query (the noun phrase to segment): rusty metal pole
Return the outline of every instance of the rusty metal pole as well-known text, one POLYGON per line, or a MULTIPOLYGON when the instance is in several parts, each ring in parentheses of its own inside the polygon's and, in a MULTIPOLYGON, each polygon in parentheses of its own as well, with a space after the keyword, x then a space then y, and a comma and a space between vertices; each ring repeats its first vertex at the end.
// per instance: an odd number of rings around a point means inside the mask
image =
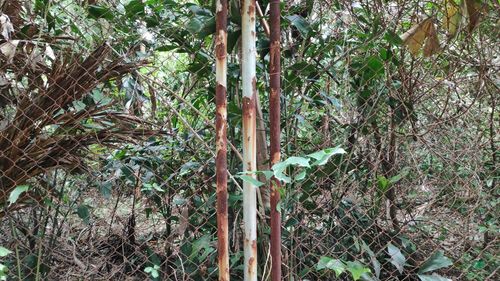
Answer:
MULTIPOLYGON (((269 110, 270 126, 270 160, 271 166, 280 161, 280 80, 281 76, 280 57, 280 0, 270 0, 270 7, 270 64, 269 68, 270 76, 270 106, 269 110)), ((272 263, 271 272, 271 281, 281 281, 281 215, 277 207, 280 200, 280 192, 279 194, 280 183, 277 179, 273 178, 271 182, 271 196, 270 200, 271 210, 271 251, 271 259, 272 263)))
POLYGON ((216 176, 217 208, 218 244, 218 257, 219 281, 229 281, 230 277, 229 270, 229 254, 228 231, 228 211, 227 172, 227 103, 226 99, 227 73, 227 19, 228 9, 227 0, 217 0, 216 5, 216 35, 215 39, 216 69, 216 176))
MULTIPOLYGON (((255 23, 256 19, 255 12, 255 0, 243 0, 241 12, 242 20, 242 58, 241 56, 242 70, 243 118, 243 171, 248 172, 248 176, 255 178, 256 162, 256 116, 255 105, 257 92, 256 87, 256 42, 255 23)), ((244 232, 244 281, 257 281, 257 190, 255 185, 248 181, 243 181, 243 210, 244 232)))

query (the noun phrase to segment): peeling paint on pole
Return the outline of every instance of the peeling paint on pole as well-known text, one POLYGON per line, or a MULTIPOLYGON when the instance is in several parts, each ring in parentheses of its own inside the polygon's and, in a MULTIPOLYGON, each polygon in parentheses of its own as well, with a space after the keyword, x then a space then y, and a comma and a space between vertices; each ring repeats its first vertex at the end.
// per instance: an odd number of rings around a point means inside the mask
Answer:
MULTIPOLYGON (((255 0, 243 0, 241 13, 242 19, 242 81, 243 103, 243 170, 249 172, 254 172, 256 169, 256 116, 255 105, 257 92, 256 87, 256 61, 255 4, 255 0)), ((256 245, 257 233, 257 193, 256 186, 246 180, 243 184, 243 210, 244 232, 244 281, 257 281, 257 249, 256 245)), ((247 174, 255 178, 255 173, 247 174)))
POLYGON ((227 74, 227 6, 227 0, 217 0, 216 5, 216 32, 215 36, 216 74, 216 170, 217 214, 218 236, 218 255, 219 281, 229 281, 230 277, 229 270, 229 254, 228 231, 228 211, 227 172, 227 104, 226 98, 227 74))
MULTIPOLYGON (((280 0, 271 0, 270 3, 270 64, 269 68, 270 76, 270 89, 271 87, 269 112, 270 120, 270 158, 271 166, 280 162, 280 81, 281 76, 280 57, 280 0)), ((270 186, 271 190, 270 202, 271 208, 271 251, 271 260, 272 264, 271 273, 271 281, 281 281, 281 214, 277 208, 280 200, 280 195, 279 191, 280 185, 279 181, 273 178, 270 186)))

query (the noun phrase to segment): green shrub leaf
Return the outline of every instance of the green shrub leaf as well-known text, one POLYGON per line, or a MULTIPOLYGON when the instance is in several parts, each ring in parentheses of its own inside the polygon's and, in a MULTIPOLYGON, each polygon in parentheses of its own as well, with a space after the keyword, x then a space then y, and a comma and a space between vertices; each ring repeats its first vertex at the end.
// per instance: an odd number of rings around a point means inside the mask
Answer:
POLYGON ((453 264, 453 262, 448 257, 444 256, 443 252, 442 251, 438 251, 432 255, 420 268, 419 272, 418 273, 420 274, 439 269, 447 267, 453 264))
POLYGON ((9 205, 9 206, 15 203, 18 199, 21 194, 25 192, 29 189, 29 186, 27 185, 19 185, 21 186, 17 186, 10 194, 8 199, 9 205))
POLYGON ((395 246, 391 243, 389 243, 388 246, 388 252, 390 256, 390 262, 396 267, 400 274, 402 274, 404 269, 404 266, 406 262, 406 259, 400 250, 400 249, 395 246))
POLYGON ((322 257, 321 257, 316 267, 317 270, 329 269, 334 271, 337 277, 338 277, 343 273, 345 272, 346 268, 345 264, 340 260, 331 258, 329 257, 324 256, 322 257))

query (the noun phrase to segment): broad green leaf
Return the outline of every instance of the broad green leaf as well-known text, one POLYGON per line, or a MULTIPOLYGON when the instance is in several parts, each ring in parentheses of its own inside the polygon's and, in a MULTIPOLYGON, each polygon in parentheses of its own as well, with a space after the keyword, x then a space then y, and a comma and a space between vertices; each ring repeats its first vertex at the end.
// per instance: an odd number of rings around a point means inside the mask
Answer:
POLYGON ((444 257, 443 251, 437 251, 428 259, 421 266, 418 272, 420 274, 447 267, 453 264, 452 260, 445 256, 444 257))
POLYGON ((321 257, 316 267, 317 270, 329 269, 334 271, 337 277, 338 277, 343 273, 344 273, 346 269, 345 265, 341 260, 335 259, 328 257, 324 256, 322 257, 321 257))
POLYGON ((370 269, 365 266, 358 261, 353 261, 355 262, 347 262, 347 269, 351 274, 354 280, 359 280, 364 273, 369 273, 371 272, 370 269))
POLYGON ((389 243, 388 246, 388 251, 390 258, 390 262, 396 267, 400 274, 402 274, 404 270, 404 266, 406 263, 406 259, 400 250, 400 249, 395 246, 391 243, 389 243))
POLYGON ((84 102, 80 101, 74 101, 73 103, 73 107, 74 107, 76 111, 80 111, 85 109, 86 108, 86 104, 84 102))
POLYGON ((435 274, 429 275, 423 275, 419 274, 417 275, 421 281, 452 281, 452 279, 446 278, 434 273, 435 274))
POLYGON ((266 180, 270 180, 273 176, 275 174, 271 171, 267 170, 265 171, 258 171, 263 174, 264 174, 264 175, 266 178, 266 180))
POLYGON ((195 4, 187 4, 189 5, 188 9, 196 15, 205 16, 212 16, 212 14, 210 10, 203 8, 195 4))
POLYGON ((290 22, 290 23, 296 27, 303 37, 308 37, 309 33, 313 30, 312 29, 310 25, 302 16, 294 14, 286 17, 290 22))
POLYGON ((21 194, 25 192, 29 189, 29 186, 27 185, 20 185, 22 186, 18 186, 13 190, 11 192, 8 199, 9 205, 9 206, 15 203, 18 199, 21 194))
POLYGON ((90 222, 90 214, 89 207, 86 205, 83 204, 77 207, 77 215, 83 220, 85 224, 89 224, 90 222))
POLYGON ((284 161, 287 165, 305 167, 310 167, 309 160, 308 158, 302 157, 293 156, 284 161))
POLYGON ((289 183, 291 182, 291 178, 285 175, 284 172, 288 166, 310 167, 309 160, 308 158, 300 157, 290 157, 284 161, 273 165, 272 169, 274 173, 274 176, 279 180, 284 182, 289 183))
POLYGON ((389 43, 393 45, 399 46, 400 45, 403 43, 402 39, 395 33, 392 31, 389 30, 385 33, 384 38, 388 43, 389 43))
POLYGON ((379 190, 382 192, 386 192, 388 189, 390 185, 390 184, 389 180, 384 176, 378 176, 377 178, 377 182, 379 190))
POLYGON ((196 257, 197 260, 201 262, 201 261, 205 261, 205 260, 208 256, 210 254, 216 250, 211 246, 212 243, 211 238, 209 235, 205 235, 196 240, 192 243, 192 248, 191 255, 188 257, 192 258, 196 257))
POLYGON ((8 249, 1 246, 0 247, 0 257, 4 257, 12 253, 12 251, 8 250, 8 249))
POLYGON ((298 173, 300 174, 297 174, 294 178, 295 181, 299 181, 303 180, 306 176, 307 174, 306 170, 303 170, 298 173))
POLYGON ((106 181, 102 183, 101 183, 99 187, 100 193, 106 198, 110 198, 112 191, 112 186, 113 186, 111 181, 106 181))
POLYGON ((89 5, 87 9, 90 17, 96 19, 103 18, 108 20, 112 20, 114 17, 113 12, 107 7, 96 5, 89 5))
POLYGON ((403 168, 398 174, 394 176, 389 179, 390 184, 394 184, 398 182, 403 178, 407 176, 409 172, 409 169, 407 168, 403 168))
POLYGON ((132 16, 140 16, 145 14, 145 4, 141 1, 143 0, 131 0, 125 7, 125 9, 127 16, 131 17, 132 16))
POLYGON ((375 56, 372 56, 368 58, 366 64, 369 70, 375 74, 375 75, 384 73, 384 65, 381 59, 375 56))
POLYGON ((316 160, 316 161, 311 164, 312 165, 318 165, 320 166, 325 165, 332 156, 341 154, 345 154, 346 152, 345 150, 339 147, 334 147, 336 148, 330 148, 318 151, 314 153, 307 155, 307 156, 316 160))
POLYGON ((236 176, 238 177, 243 180, 243 181, 251 184, 257 187, 264 185, 265 184, 261 182, 254 178, 254 177, 246 175, 240 175, 236 176))

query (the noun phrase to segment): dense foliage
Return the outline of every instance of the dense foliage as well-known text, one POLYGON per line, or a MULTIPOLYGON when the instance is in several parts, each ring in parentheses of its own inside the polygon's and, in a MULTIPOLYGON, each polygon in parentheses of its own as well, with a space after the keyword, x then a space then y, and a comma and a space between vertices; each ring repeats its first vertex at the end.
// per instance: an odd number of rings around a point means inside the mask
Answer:
MULTIPOLYGON (((498 277, 498 144, 500 68, 500 3, 494 0, 389 1, 285 1, 282 5, 282 143, 283 163, 260 170, 260 190, 271 173, 284 182, 280 206, 283 222, 283 270, 286 280, 390 280, 492 280, 498 277)), ((96 279, 215 280, 217 275, 214 145, 214 61, 215 1, 151 0, 32 0, 0 0, 0 207, 0 281, 16 277, 23 280, 96 279)), ((228 30, 228 106, 229 138, 231 274, 237 281, 242 277, 241 180, 252 180, 241 174, 241 87, 239 46, 241 21, 239 1, 230 0, 228 30)), ((268 1, 258 1, 265 15, 259 16, 257 31, 260 148, 267 148, 269 38, 266 31, 268 1)), ((259 217, 259 275, 264 280, 269 273, 266 202, 261 202, 259 217)), ((259 168, 268 166, 268 159, 260 159, 259 168)))

